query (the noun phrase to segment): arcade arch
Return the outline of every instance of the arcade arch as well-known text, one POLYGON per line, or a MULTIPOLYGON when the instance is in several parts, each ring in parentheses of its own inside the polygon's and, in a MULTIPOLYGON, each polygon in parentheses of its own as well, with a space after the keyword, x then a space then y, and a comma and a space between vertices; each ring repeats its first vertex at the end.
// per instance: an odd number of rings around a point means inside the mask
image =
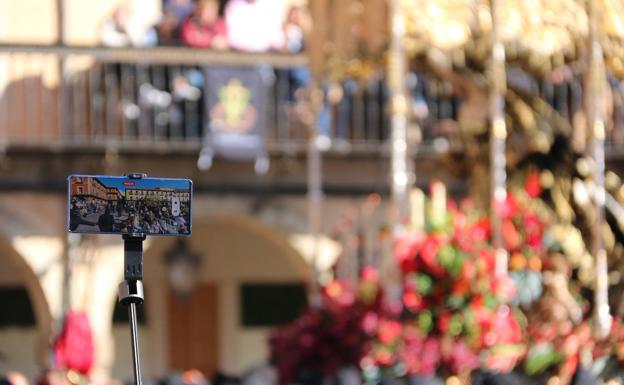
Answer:
MULTIPOLYGON (((214 291, 215 301, 213 313, 204 311, 210 319, 204 321, 215 326, 217 353, 215 366, 227 373, 241 373, 252 365, 257 364, 268 358, 266 340, 269 330, 265 328, 246 328, 241 323, 240 300, 240 286, 245 283, 303 283, 309 278, 309 267, 304 258, 293 247, 286 236, 255 218, 241 214, 215 214, 193 219, 193 235, 188 239, 189 249, 201 255, 202 262, 198 270, 200 291, 212 287, 214 291)), ((167 279, 167 267, 163 257, 175 243, 175 239, 162 237, 152 239, 146 246, 144 262, 146 294, 146 304, 151 354, 151 368, 155 371, 154 375, 162 375, 172 364, 167 352, 171 351, 172 316, 170 311, 172 298, 167 279)), ((196 317, 192 309, 188 317, 196 317)))
MULTIPOLYGON (((35 320, 36 338, 35 346, 25 346, 23 340, 19 340, 19 346, 3 346, 7 355, 7 365, 11 365, 11 354, 24 354, 26 349, 32 349, 34 358, 31 366, 22 368, 12 368, 25 370, 30 376, 37 372, 29 373, 28 371, 35 371, 38 367, 45 367, 49 365, 48 359, 49 355, 49 343, 52 335, 53 317, 39 277, 33 270, 26 258, 17 251, 6 237, 0 235, 0 268, 3 272, 0 282, 0 286, 15 286, 22 287, 27 291, 35 320)), ((11 311, 11 309, 4 309, 1 311, 11 311)))

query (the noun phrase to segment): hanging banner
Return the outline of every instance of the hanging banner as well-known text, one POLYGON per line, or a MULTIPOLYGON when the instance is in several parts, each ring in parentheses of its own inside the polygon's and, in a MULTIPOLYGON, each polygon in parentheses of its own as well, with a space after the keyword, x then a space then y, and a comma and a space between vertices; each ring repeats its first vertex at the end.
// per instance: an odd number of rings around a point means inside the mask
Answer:
POLYGON ((266 127, 266 100, 268 95, 269 77, 262 68, 217 68, 211 67, 205 69, 205 115, 203 147, 198 162, 198 167, 203 170, 210 168, 213 156, 220 156, 228 159, 239 160, 255 160, 255 168, 257 173, 265 173, 268 169, 268 159, 264 144, 264 138, 266 127))

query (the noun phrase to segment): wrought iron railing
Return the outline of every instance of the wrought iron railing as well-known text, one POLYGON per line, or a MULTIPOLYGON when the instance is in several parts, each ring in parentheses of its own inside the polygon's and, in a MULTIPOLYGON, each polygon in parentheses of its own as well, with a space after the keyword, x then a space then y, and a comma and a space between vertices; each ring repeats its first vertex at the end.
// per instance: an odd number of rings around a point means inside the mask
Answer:
POLYGON ((9 147, 33 147, 88 148, 95 147, 167 150, 196 150, 200 147, 205 119, 203 100, 203 68, 208 66, 249 67, 263 66, 269 78, 269 100, 265 114, 268 130, 266 137, 268 143, 275 144, 279 142, 297 144, 305 139, 305 127, 295 112, 295 100, 287 95, 294 92, 287 76, 287 69, 305 67, 307 59, 300 55, 260 54, 254 55, 183 48, 120 49, 116 48, 3 45, 0 50, 7 77, 0 104, 5 113, 0 118, 2 141, 9 147))
MULTIPOLYGON (((262 67, 269 80, 268 101, 264 115, 267 121, 266 143, 269 151, 286 152, 303 151, 307 137, 305 117, 310 115, 305 103, 300 97, 300 83, 293 81, 292 70, 306 69, 307 61, 305 55, 253 54, 192 49, 183 47, 122 48, 16 45, 0 44, 0 62, 6 73, 4 93, 0 96, 0 135, 5 146, 25 148, 37 147, 70 149, 107 148, 165 151, 198 151, 207 119, 203 103, 202 69, 213 67, 262 67)), ((348 80, 342 84, 325 87, 326 101, 317 122, 313 123, 338 151, 383 151, 388 135, 389 126, 386 110, 387 96, 383 73, 366 81, 348 80), (335 98, 333 91, 340 88, 341 97, 335 98)), ((437 81, 430 81, 419 91, 423 98, 414 102, 426 104, 430 122, 454 118, 456 112, 448 87, 437 81)), ((421 136, 428 141, 435 136, 435 130, 431 129, 421 136)))
MULTIPOLYGON (((205 82, 201 75, 205 68, 220 67, 261 68, 269 81, 265 117, 267 122, 265 139, 268 152, 304 152, 309 122, 308 106, 300 96, 301 83, 293 80, 292 70, 307 68, 306 55, 268 54, 253 54, 195 49, 179 47, 129 48, 81 47, 0 44, 0 103, 0 146, 12 148, 85 149, 92 148, 166 152, 171 151, 199 151, 207 119, 203 102, 205 82)), ((380 73, 365 80, 349 79, 338 85, 325 84, 326 101, 317 121, 312 123, 322 134, 326 134, 334 150, 349 152, 383 152, 388 150, 389 125, 384 74, 380 73)), ((411 74, 409 84, 413 115, 413 142, 421 145, 420 151, 445 151, 448 147, 446 138, 458 129, 456 123, 461 101, 449 83, 424 74, 411 74)), ((579 77, 563 82, 543 82, 534 84, 534 92, 552 106, 562 117, 571 122, 575 119, 574 112, 582 108, 582 91, 579 77)), ((623 88, 613 82, 613 107, 609 123, 609 148, 615 152, 624 142, 624 108, 617 108, 624 103, 623 88)))

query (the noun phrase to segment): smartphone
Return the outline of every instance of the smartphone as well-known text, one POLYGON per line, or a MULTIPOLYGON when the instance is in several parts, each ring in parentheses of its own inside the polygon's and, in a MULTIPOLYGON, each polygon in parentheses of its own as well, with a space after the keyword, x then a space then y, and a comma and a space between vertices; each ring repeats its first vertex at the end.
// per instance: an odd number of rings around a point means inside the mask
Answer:
POLYGON ((190 236, 192 231, 191 214, 192 192, 192 181, 188 179, 154 178, 133 178, 124 176, 70 175, 68 179, 68 208, 67 221, 68 231, 74 233, 103 234, 136 234, 170 236, 190 236))

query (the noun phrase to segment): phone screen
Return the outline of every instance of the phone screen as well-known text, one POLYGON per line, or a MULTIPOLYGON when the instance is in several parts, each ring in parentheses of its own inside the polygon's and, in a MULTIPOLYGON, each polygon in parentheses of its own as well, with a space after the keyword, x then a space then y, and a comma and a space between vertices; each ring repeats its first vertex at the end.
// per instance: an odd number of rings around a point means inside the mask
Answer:
POLYGON ((75 175, 70 175, 68 179, 68 231, 75 233, 106 234, 135 234, 181 236, 189 236, 191 232, 192 181, 188 179, 150 178, 137 179, 121 176, 75 175))

